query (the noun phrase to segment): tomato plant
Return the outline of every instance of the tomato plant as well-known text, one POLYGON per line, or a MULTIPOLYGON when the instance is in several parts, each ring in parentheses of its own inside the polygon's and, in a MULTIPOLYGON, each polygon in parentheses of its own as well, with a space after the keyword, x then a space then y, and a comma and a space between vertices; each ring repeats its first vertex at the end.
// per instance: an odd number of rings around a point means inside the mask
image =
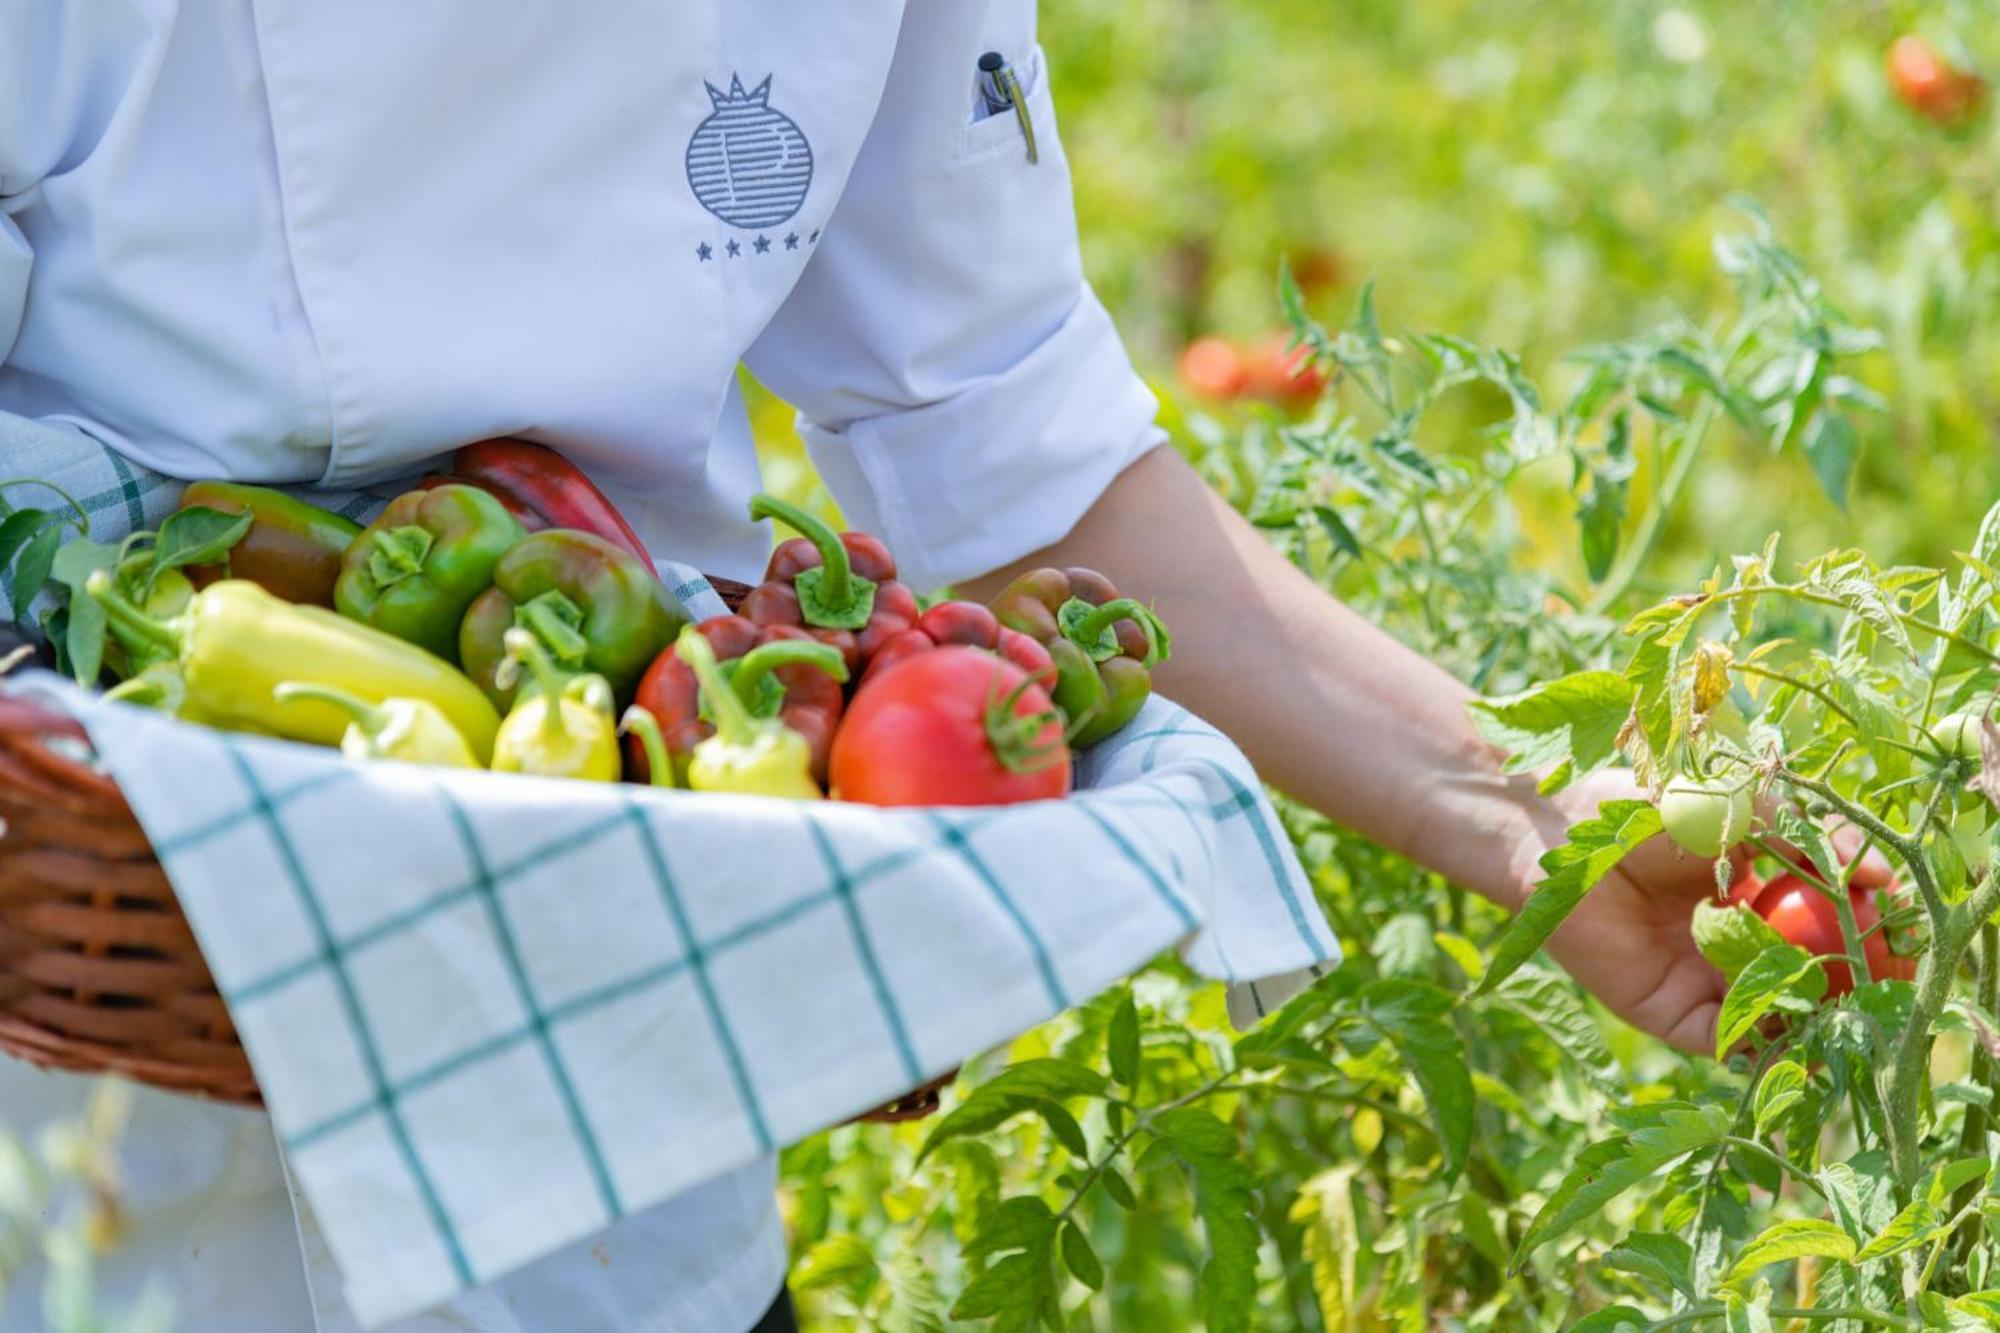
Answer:
MULTIPOLYGON (((1830 890, 1807 879, 1795 871, 1787 870, 1766 881, 1748 873, 1730 890, 1729 903, 1751 909, 1787 943, 1814 956, 1827 959, 1849 958, 1841 915, 1830 890)), ((1914 960, 1895 953, 1883 928, 1877 891, 1854 887, 1848 889, 1850 919, 1857 936, 1862 939, 1869 980, 1914 979, 1914 960)), ((1851 961, 1827 961, 1827 996, 1837 999, 1855 988, 1851 961)), ((1897 891, 1892 888, 1881 893, 1893 899, 1897 891)))

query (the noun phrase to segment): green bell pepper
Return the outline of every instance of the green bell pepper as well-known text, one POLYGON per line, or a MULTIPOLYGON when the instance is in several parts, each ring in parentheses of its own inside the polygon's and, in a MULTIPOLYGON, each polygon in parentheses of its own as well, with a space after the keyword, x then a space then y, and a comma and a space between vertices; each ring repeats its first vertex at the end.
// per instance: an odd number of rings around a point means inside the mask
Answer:
POLYGON ((395 635, 449 661, 456 661, 461 623, 473 601, 492 586, 496 564, 525 534, 521 525, 494 496, 474 486, 453 484, 408 493, 395 500, 347 549, 335 590, 335 606, 344 616, 395 635))
POLYGON ((492 586, 473 602, 460 627, 458 653, 465 670, 503 710, 512 706, 516 688, 500 671, 508 655, 505 636, 510 629, 525 629, 536 637, 562 672, 599 674, 609 682, 620 704, 629 702, 641 673, 675 638, 685 619, 650 567, 606 539, 574 530, 552 529, 530 535, 512 547, 493 569, 492 586))

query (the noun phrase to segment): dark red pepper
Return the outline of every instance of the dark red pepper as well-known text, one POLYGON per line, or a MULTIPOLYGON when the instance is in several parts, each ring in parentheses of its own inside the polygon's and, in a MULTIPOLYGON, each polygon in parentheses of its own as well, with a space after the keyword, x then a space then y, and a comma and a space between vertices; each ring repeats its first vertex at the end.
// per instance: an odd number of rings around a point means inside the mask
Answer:
MULTIPOLYGON (((708 640, 733 687, 755 717, 776 716, 805 739, 811 751, 815 778, 824 784, 831 744, 843 711, 846 669, 828 670, 841 663, 801 627, 757 625, 741 615, 723 615, 702 622, 696 628, 708 640)), ((635 702, 654 716, 676 769, 675 784, 685 783, 685 765, 695 746, 715 733, 715 725, 701 713, 699 686, 693 669, 671 648, 660 654, 639 682, 635 702)), ((628 750, 628 769, 639 782, 651 780, 643 747, 635 744, 628 750)))
POLYGON ((652 558, 641 539, 609 500, 582 471, 556 451, 540 445, 513 439, 491 439, 462 447, 454 454, 451 477, 424 479, 427 487, 450 481, 468 482, 495 495, 532 531, 549 527, 588 532, 613 543, 652 567, 652 558))
POLYGON ((773 552, 763 582, 745 598, 740 613, 760 626, 800 626, 816 639, 840 649, 852 675, 857 677, 870 659, 893 636, 911 627, 919 615, 918 599, 897 577, 896 563, 881 540, 859 532, 839 533, 801 509, 767 495, 753 497, 750 511, 753 519, 775 518, 805 535, 782 542, 773 552))
POLYGON ((862 681, 881 673, 895 663, 945 645, 975 646, 1000 655, 1049 688, 1056 678, 1055 664, 1049 650, 1029 635, 1002 626, 990 608, 974 602, 952 601, 937 604, 921 614, 911 628, 890 636, 868 661, 862 681))

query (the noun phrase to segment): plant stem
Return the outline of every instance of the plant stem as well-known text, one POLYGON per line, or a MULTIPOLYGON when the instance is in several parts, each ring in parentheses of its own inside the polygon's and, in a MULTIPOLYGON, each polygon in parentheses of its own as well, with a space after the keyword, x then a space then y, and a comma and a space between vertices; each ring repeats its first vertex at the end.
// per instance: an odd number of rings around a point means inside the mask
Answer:
POLYGON ((1884 1113, 1899 1192, 1906 1198, 1916 1185, 1921 1171, 1918 1121, 1928 1070, 1928 1057, 1933 1027, 1947 1001, 1958 965, 1974 933, 1983 927, 2000 904, 2000 876, 1989 876, 1966 902, 1947 911, 1941 929, 1934 929, 1931 947, 1919 961, 1916 1000, 1887 1077, 1884 1113))
POLYGON ((1762 1144, 1753 1140, 1732 1135, 1720 1140, 1726 1146, 1758 1156, 1768 1161, 1786 1174, 1824 1198, 1825 1190, 1817 1178, 1762 1144))
MULTIPOLYGON (((1784 1308, 1773 1307, 1766 1312, 1774 1319, 1802 1318, 1818 1321, 1845 1319, 1894 1329, 1916 1329, 1922 1326, 1910 1318, 1857 1305, 1844 1307, 1784 1308)), ((1676 1328, 1723 1316, 1725 1307, 1718 1303, 1709 1303, 1678 1312, 1648 1325, 1648 1333, 1676 1328)))
POLYGON ((1738 662, 1733 664, 1731 669, 1741 674, 1764 678, 1799 690, 1816 698, 1830 711, 1839 716, 1858 731, 1861 725, 1822 688, 1806 681, 1749 663, 1738 662))
POLYGON ((1653 503, 1607 577, 1590 600, 1588 611, 1603 615, 1625 595, 1657 545, 1693 472, 1706 436, 1719 410, 1713 399, 1705 399, 1698 405, 1656 490, 1653 503))

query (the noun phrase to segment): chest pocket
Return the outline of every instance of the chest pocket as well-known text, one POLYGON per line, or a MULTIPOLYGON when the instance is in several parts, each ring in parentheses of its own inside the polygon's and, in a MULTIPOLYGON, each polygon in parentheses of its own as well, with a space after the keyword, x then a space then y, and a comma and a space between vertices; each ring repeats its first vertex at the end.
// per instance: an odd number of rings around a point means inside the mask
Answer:
MULTIPOLYGON (((1009 148, 1027 166, 1027 146, 1014 108, 988 114, 974 82, 972 118, 965 128, 958 161, 963 165, 1003 155, 1009 148)), ((1045 154, 1055 145, 1055 126, 1043 51, 1036 45, 1026 59, 1015 63, 1014 72, 1026 101, 1030 122, 1034 127, 1038 152, 1045 154)))

